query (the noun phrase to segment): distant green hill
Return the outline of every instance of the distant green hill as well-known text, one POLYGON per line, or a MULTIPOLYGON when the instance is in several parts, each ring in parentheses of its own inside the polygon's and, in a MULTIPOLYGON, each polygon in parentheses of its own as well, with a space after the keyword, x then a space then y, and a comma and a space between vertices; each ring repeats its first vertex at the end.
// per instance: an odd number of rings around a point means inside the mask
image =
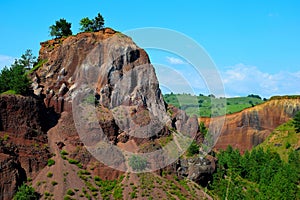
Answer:
POLYGON ((264 102, 259 96, 255 95, 250 95, 247 97, 223 98, 215 98, 212 96, 205 96, 203 95, 195 96, 188 94, 174 94, 164 94, 164 100, 169 104, 171 104, 185 111, 189 115, 194 115, 206 117, 214 116, 218 116, 226 114, 230 114, 234 113, 239 112, 247 108, 260 104, 264 102))

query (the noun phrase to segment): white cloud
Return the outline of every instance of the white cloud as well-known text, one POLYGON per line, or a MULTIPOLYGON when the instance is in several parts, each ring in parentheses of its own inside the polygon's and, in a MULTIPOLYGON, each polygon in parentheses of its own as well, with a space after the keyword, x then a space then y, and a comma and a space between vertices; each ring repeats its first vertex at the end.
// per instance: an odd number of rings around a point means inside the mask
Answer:
POLYGON ((182 65, 187 63, 182 60, 178 58, 172 57, 166 57, 168 63, 170 64, 177 65, 182 65))
POLYGON ((239 96, 246 96, 250 94, 257 94, 263 97, 269 98, 269 97, 277 95, 289 95, 296 94, 300 95, 300 71, 292 72, 283 71, 275 73, 268 73, 262 71, 255 66, 251 66, 243 64, 238 64, 234 66, 228 67, 224 70, 220 71, 221 79, 220 81, 218 74, 213 71, 211 73, 209 70, 202 74, 199 74, 193 67, 188 64, 186 64, 184 68, 173 66, 170 67, 155 65, 158 78, 161 86, 175 93, 183 93, 200 94, 198 93, 208 94, 212 93, 218 96, 226 96, 230 97, 239 96), (225 95, 223 92, 223 86, 225 89, 225 95))
POLYGON ((260 71, 257 67, 253 66, 248 66, 243 64, 239 64, 232 67, 230 67, 225 71, 221 72, 226 92, 228 96, 241 96, 246 95, 252 93, 258 94, 265 97, 268 97, 276 95, 299 94, 300 76, 300 71, 292 73, 284 71, 277 73, 273 74, 267 73, 260 71))
POLYGON ((14 62, 15 58, 8 56, 4 55, 0 55, 0 69, 1 69, 6 66, 9 66, 14 62))

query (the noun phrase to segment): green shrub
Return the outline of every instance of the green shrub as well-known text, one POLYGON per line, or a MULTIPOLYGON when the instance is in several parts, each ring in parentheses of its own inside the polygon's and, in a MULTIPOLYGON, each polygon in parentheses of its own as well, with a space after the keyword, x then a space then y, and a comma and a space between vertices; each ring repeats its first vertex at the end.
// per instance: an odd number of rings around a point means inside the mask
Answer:
POLYGON ((94 179, 96 182, 99 181, 101 181, 101 178, 99 176, 95 176, 94 179))
POLYGON ((71 164, 75 164, 75 165, 79 164, 79 161, 74 159, 70 159, 67 161, 71 164))
POLYGON ((116 187, 114 190, 113 195, 114 199, 118 200, 122 200, 123 198, 123 188, 121 187, 116 187))
POLYGON ((135 172, 136 171, 140 171, 144 170, 147 166, 147 160, 145 158, 135 155, 134 155, 130 157, 129 160, 129 164, 135 172))
POLYGON ((85 170, 79 170, 78 173, 78 175, 90 175, 91 173, 89 171, 85 170))
POLYGON ((3 139, 3 141, 7 141, 9 139, 9 135, 8 134, 4 134, 3 139))
POLYGON ((25 184, 23 184, 23 185, 19 187, 17 192, 16 193, 13 198, 15 200, 34 200, 39 199, 40 195, 39 194, 35 192, 34 188, 25 184))
POLYGON ((77 164, 76 164, 78 168, 82 169, 83 167, 84 166, 80 163, 79 163, 77 164))
POLYGON ((65 195, 63 199, 66 200, 72 200, 72 198, 70 196, 66 195, 65 195))
POLYGON ((51 183, 53 187, 54 186, 58 184, 56 181, 52 181, 51 183))
POLYGON ((53 173, 49 172, 47 175, 48 179, 49 178, 53 177, 53 173))
POLYGON ((131 200, 132 199, 137 198, 137 196, 136 192, 131 192, 130 195, 131 200))
POLYGON ((187 150, 187 156, 192 156, 199 153, 199 145, 194 141, 193 141, 187 150))
POLYGON ((75 196, 74 190, 73 192, 70 188, 68 191, 67 189, 67 195, 73 196, 74 194, 75 196))
POLYGON ((68 152, 64 150, 63 149, 60 153, 60 154, 65 156, 68 155, 68 152))
POLYGON ((55 161, 52 159, 48 159, 47 165, 50 167, 51 166, 55 164, 55 161))

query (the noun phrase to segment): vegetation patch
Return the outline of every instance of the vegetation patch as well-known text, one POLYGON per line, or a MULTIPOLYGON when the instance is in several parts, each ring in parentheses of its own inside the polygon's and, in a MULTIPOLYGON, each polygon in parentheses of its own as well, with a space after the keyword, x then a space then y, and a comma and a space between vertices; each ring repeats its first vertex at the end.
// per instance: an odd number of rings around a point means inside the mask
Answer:
POLYGON ((52 159, 48 159, 47 164, 49 167, 55 164, 55 161, 52 159))
MULTIPOLYGON (((217 116, 239 112, 245 109, 262 103, 266 101, 266 99, 262 99, 260 96, 251 94, 246 97, 224 98, 226 97, 217 98, 213 95, 206 96, 202 94, 197 95, 199 96, 188 94, 176 94, 170 93, 172 94, 165 94, 164 99, 167 103, 172 105, 185 111, 188 115, 192 116, 193 115, 206 117, 217 116)), ((171 111, 168 112, 171 113, 171 111)))
POLYGON ((147 163, 148 164, 146 159, 140 156, 134 155, 132 155, 129 159, 129 164, 135 172, 136 171, 141 171, 143 170, 147 167, 147 163))
POLYGON ((13 198, 15 200, 22 200, 26 199, 24 200, 39 199, 40 197, 40 195, 36 192, 35 191, 33 187, 31 186, 25 185, 27 184, 24 184, 19 187, 17 192, 16 193, 13 198))
POLYGON ((213 176, 213 180, 209 187, 219 198, 224 199, 300 199, 300 193, 298 185, 299 184, 300 162, 300 154, 296 151, 290 151, 288 158, 288 162, 284 162, 280 157, 278 153, 267 150, 265 152, 262 148, 254 149, 250 152, 247 152, 242 156, 238 150, 231 149, 233 147, 228 147, 225 151, 221 151, 217 156, 218 158, 217 171, 213 176))
POLYGON ((74 194, 75 196, 75 192, 73 190, 69 189, 67 191, 67 195, 73 196, 74 194))
POLYGON ((16 59, 14 63, 12 64, 10 68, 9 68, 5 66, 0 72, 0 94, 19 94, 26 95, 29 93, 30 81, 27 75, 27 71, 31 69, 32 65, 36 62, 31 50, 27 50, 21 57, 20 59, 16 59))
POLYGON ((187 156, 189 157, 193 156, 197 154, 199 154, 199 145, 193 140, 189 147, 188 146, 187 152, 187 156))
POLYGON ((30 74, 37 70, 47 62, 48 62, 48 59, 41 59, 43 60, 39 60, 37 64, 33 66, 34 67, 30 69, 27 73, 28 74, 30 74))
POLYGON ((49 172, 47 174, 48 179, 49 178, 53 177, 53 173, 49 172))
POLYGON ((58 183, 55 181, 53 181, 51 182, 52 186, 56 186, 58 183))

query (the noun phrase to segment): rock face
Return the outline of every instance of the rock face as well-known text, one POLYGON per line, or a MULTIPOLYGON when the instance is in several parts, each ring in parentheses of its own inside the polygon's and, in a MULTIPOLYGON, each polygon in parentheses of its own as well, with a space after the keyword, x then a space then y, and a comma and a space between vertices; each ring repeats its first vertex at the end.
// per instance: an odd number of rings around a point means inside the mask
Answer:
POLYGON ((178 165, 177 170, 178 177, 185 178, 185 177, 195 182, 204 186, 206 186, 208 182, 208 181, 212 180, 212 175, 215 170, 216 166, 215 165, 215 159, 210 156, 205 157, 207 158, 198 157, 183 159, 184 158, 179 159, 177 165, 178 165))
POLYGON ((171 114, 171 127, 174 128, 185 135, 188 135, 195 139, 199 144, 203 142, 203 135, 200 133, 199 128, 198 121, 196 116, 188 117, 186 113, 184 111, 177 108, 172 105, 170 105, 169 104, 168 109, 171 114))
POLYGON ((46 166, 48 158, 50 157, 50 153, 48 149, 47 142, 46 132, 55 122, 55 115, 51 115, 45 107, 44 104, 31 97, 27 97, 8 95, 1 95, 0 98, 0 199, 11 199, 18 186, 28 178, 34 178, 39 172, 42 169, 46 166))
MULTIPOLYGON (((79 115, 82 120, 82 110, 76 110, 83 102, 92 104, 95 102, 102 106, 98 110, 97 119, 105 118, 105 120, 100 120, 101 127, 111 142, 118 143, 117 137, 119 133, 124 131, 133 138, 149 138, 160 135, 166 122, 170 120, 166 113, 166 108, 153 67, 150 63, 149 58, 145 51, 141 49, 128 37, 111 29, 106 28, 102 31, 90 33, 83 33, 63 39, 50 40, 41 44, 39 60, 44 63, 32 76, 34 89, 35 94, 40 94, 44 99, 46 107, 53 107, 56 112, 61 113, 64 111, 71 112, 75 115, 79 115), (157 131, 144 131, 150 127, 157 127, 157 131), (99 112, 104 115, 99 117, 99 112)), ((89 123, 89 127, 94 126, 89 123)), ((90 112, 86 110, 83 112, 90 112)))
MULTIPOLYGON (((18 185, 28 178, 34 178, 40 172, 36 179, 42 181, 40 174, 45 173, 39 171, 47 165, 47 159, 51 157, 51 152, 59 155, 61 149, 67 150, 69 157, 80 161, 84 168, 93 168, 93 173, 104 179, 113 179, 118 177, 122 172, 99 163, 95 158, 99 159, 87 151, 89 145, 98 148, 108 146, 113 147, 122 146, 130 152, 138 152, 138 148, 146 143, 171 134, 170 129, 181 132, 186 135, 195 136, 199 135, 197 118, 190 118, 178 110, 171 117, 167 113, 167 106, 163 99, 153 67, 146 52, 138 47, 130 38, 111 29, 107 28, 98 32, 88 33, 81 33, 77 35, 48 41, 41 43, 39 62, 40 67, 31 74, 33 92, 43 103, 31 97, 11 96, 0 96, 0 134, 3 138, 0 150, 0 166, 4 169, 0 173, 0 191, 11 196, 1 198, 11 198, 18 185), (56 115, 49 111, 53 111, 61 116, 58 120, 56 115), (96 146, 104 141, 105 145, 96 146), (3 166, 4 162, 10 164, 3 166)), ((57 166, 65 161, 58 156, 54 156, 57 161, 57 166)), ((125 158, 121 157, 119 161, 123 166, 122 170, 126 170, 128 166, 120 162, 125 158)), ((100 152, 106 154, 112 153, 109 148, 100 152)), ((54 194, 54 198, 62 198, 64 194, 54 194)), ((44 189, 40 186, 37 191, 43 193, 44 189)), ((115 161, 114 157, 108 155, 108 159, 115 161)))
MULTIPOLYGON (((34 92, 44 98, 46 107, 54 109, 57 113, 61 113, 72 118, 72 124, 59 124, 57 129, 62 130, 59 134, 68 139, 64 143, 75 146, 79 144, 86 147, 93 146, 103 141, 114 145, 123 143, 119 146, 139 146, 162 136, 170 135, 170 127, 186 135, 195 136, 199 135, 197 118, 190 118, 184 113, 177 110, 171 118, 167 113, 167 106, 164 101, 161 93, 154 69, 146 52, 140 48, 128 37, 111 29, 107 28, 98 32, 88 33, 80 33, 75 36, 47 41, 41 44, 39 60, 43 65, 32 74, 34 92), (65 129, 73 131, 67 133, 65 129), (81 137, 75 137, 76 133, 81 137)), ((65 117, 62 121, 66 121, 65 117)))
POLYGON ((18 186, 19 186, 22 181, 26 180, 25 174, 23 169, 22 169, 21 165, 18 161, 16 156, 11 156, 0 152, 0 199, 8 200, 11 199, 18 186))
POLYGON ((41 44, 39 60, 44 62, 43 66, 37 70, 33 77, 36 93, 42 88, 41 95, 45 95, 45 102, 47 107, 54 107, 57 112, 61 112, 65 110, 69 110, 69 104, 74 90, 84 84, 89 84, 94 90, 100 104, 110 109, 120 105, 128 105, 145 106, 157 115, 165 111, 165 107, 155 74, 154 69, 150 63, 149 58, 145 51, 141 49, 128 37, 111 29, 104 29, 103 31, 91 33, 81 33, 75 36, 71 36, 65 39, 50 40, 41 44))
MULTIPOLYGON (((267 136, 277 127, 281 124, 286 122, 294 116, 300 109, 300 99, 273 99, 261 105, 251 108, 245 110, 241 112, 235 114, 227 115, 226 119, 219 138, 215 147, 217 149, 225 149, 229 145, 242 151, 248 150, 264 141, 267 136)), ((217 117, 212 119, 206 118, 201 118, 200 120, 205 122, 206 126, 214 133, 216 131, 213 126, 210 126, 210 122, 218 123, 221 118, 217 117)))

